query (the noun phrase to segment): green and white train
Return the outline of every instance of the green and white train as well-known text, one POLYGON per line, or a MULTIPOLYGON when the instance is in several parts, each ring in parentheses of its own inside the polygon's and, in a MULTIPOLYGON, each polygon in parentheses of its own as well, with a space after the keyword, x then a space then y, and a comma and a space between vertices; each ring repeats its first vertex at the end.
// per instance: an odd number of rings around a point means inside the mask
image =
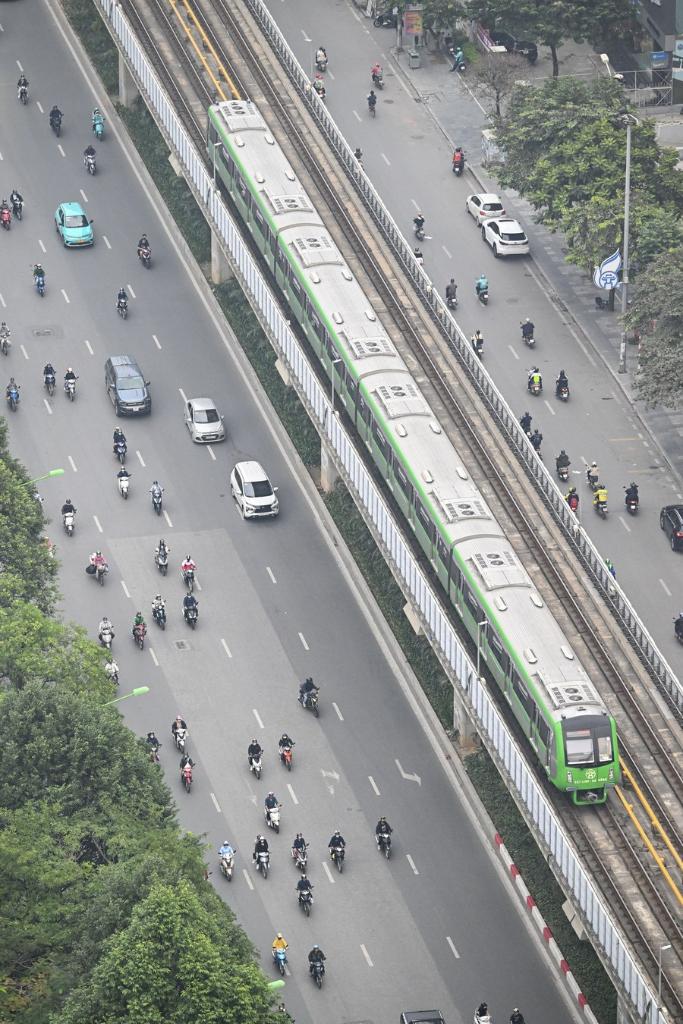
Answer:
POLYGON ((396 349, 256 106, 246 101, 227 101, 209 108, 208 146, 216 171, 328 376, 334 374, 335 390, 469 634, 480 641, 482 655, 553 786, 571 794, 576 804, 605 802, 607 789, 620 779, 616 723, 469 474, 466 467, 396 349))

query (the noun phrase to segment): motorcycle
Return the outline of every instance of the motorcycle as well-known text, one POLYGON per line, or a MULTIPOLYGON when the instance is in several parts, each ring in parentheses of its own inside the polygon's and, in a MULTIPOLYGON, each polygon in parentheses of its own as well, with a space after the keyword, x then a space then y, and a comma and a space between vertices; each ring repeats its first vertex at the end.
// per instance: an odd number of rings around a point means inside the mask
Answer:
POLYGON ((194 569, 188 569, 182 572, 183 580, 187 588, 188 593, 192 593, 194 588, 194 569))
POLYGON ((467 67, 467 65, 464 56, 461 50, 456 51, 451 48, 449 53, 455 65, 455 70, 463 74, 467 67))
POLYGON ((190 627, 194 630, 196 626, 198 618, 198 609, 197 605, 184 609, 184 614, 185 620, 190 627))
POLYGON ((330 857, 340 873, 342 873, 345 856, 345 849, 342 847, 330 847, 330 857))
POLYGON ((280 757, 282 764, 286 766, 289 772, 291 770, 293 751, 291 746, 285 746, 280 749, 280 757))
POLYGON ((323 73, 326 71, 328 64, 328 60, 327 56, 320 56, 316 55, 316 59, 315 63, 317 71, 323 73))
POLYGON ((54 374, 47 374, 44 378, 44 385, 50 397, 54 395, 56 383, 56 379, 54 374))
POLYGON ((96 175, 96 159, 94 154, 86 154, 84 158, 84 163, 89 174, 92 175, 96 175))
POLYGON ((493 1024, 493 1019, 491 1014, 489 1013, 480 1016, 476 1010, 475 1011, 473 1017, 473 1024, 493 1024))
POLYGON ((601 518, 606 519, 608 509, 607 508, 607 501, 602 501, 594 500, 593 506, 597 514, 601 515, 601 518))
POLYGON ((628 512, 632 515, 636 515, 638 511, 639 505, 639 498, 636 496, 625 494, 625 505, 628 512))
POLYGON ((249 770, 256 775, 257 780, 260 780, 262 771, 262 758, 260 755, 252 757, 249 766, 249 770))
POLYGON ((447 296, 446 299, 447 307, 452 310, 457 309, 458 303, 457 296, 447 296))
POLYGON ((50 126, 55 133, 58 138, 61 133, 61 124, 62 120, 61 116, 55 116, 50 118, 50 126))
POLYGON ((562 401, 567 402, 569 398, 569 389, 567 385, 560 385, 556 390, 556 396, 562 401))
POLYGON ((483 346, 484 342, 482 337, 472 337, 472 346, 477 356, 481 359, 483 359, 483 346))
POLYGON ((126 476, 118 477, 117 478, 119 492, 124 500, 127 500, 129 491, 130 483, 130 475, 126 476))
POLYGON ((539 396, 542 391, 542 382, 538 381, 530 380, 528 384, 528 389, 532 396, 539 396))
POLYGON ((234 868, 234 852, 231 854, 227 854, 220 857, 219 864, 221 873, 231 882, 234 868))
POLYGON ((133 638, 140 650, 144 650, 144 642, 146 634, 146 627, 142 624, 134 625, 132 632, 133 638))
POLYGON ((672 621, 674 622, 675 636, 679 643, 683 644, 683 623, 680 629, 678 626, 680 619, 680 617, 674 617, 672 621))
POLYGON ((42 298, 45 293, 45 279, 44 275, 35 275, 34 280, 35 286, 38 293, 42 298))
POLYGON ((374 18, 373 25, 376 27, 383 27, 396 28, 398 21, 397 16, 390 12, 386 12, 378 15, 374 18))
POLYGON ((76 386, 76 379, 67 379, 64 383, 64 390, 67 396, 72 402, 75 400, 76 386))
POLYGON ((18 100, 24 105, 26 105, 28 101, 28 88, 25 86, 20 86, 17 95, 18 100))
POLYGON ((380 833, 376 838, 377 845, 379 852, 384 854, 387 860, 390 859, 391 853, 391 836, 388 834, 380 833))
POLYGON ((190 793, 192 782, 193 770, 193 766, 189 763, 184 766, 181 772, 181 782, 184 786, 187 793, 190 793))
POLYGON ((184 753, 186 744, 187 730, 186 728, 180 727, 175 731, 174 740, 176 747, 181 753, 184 753))
POLYGON ((313 712, 316 718, 319 717, 318 699, 318 690, 307 692, 305 699, 301 692, 298 697, 299 702, 305 710, 309 710, 313 712))
POLYGON ((117 301, 117 306, 116 306, 118 314, 126 321, 128 313, 128 308, 127 299, 121 299, 117 301))
POLYGON ((459 160, 457 161, 453 158, 452 165, 452 170, 455 175, 461 177, 464 170, 465 164, 464 156, 459 160))
POLYGON ((524 326, 522 326, 522 336, 525 343, 529 348, 533 348, 535 345, 535 339, 533 333, 533 331, 528 329, 525 332, 524 326))
POLYGON ((140 261, 146 269, 151 269, 151 249, 148 245, 147 247, 141 247, 138 251, 138 256, 140 261))
POLYGON ((8 329, 0 333, 0 349, 3 355, 8 355, 11 347, 10 332, 8 329))
POLYGON ((111 629, 105 629, 99 633, 99 639, 101 644, 106 650, 111 650, 114 634, 111 629))
POLYGON ((100 141, 104 138, 104 119, 101 117, 94 119, 92 123, 92 129, 97 139, 100 141))
POLYGON ((11 210, 7 207, 3 207, 0 211, 0 222, 5 230, 10 230, 11 224, 11 210))
POLYGON ((489 291, 487 287, 483 289, 477 289, 477 296, 481 304, 485 306, 488 304, 489 298, 489 291))
POLYGON ((159 486, 158 488, 153 488, 151 492, 151 497, 153 508, 157 515, 161 516, 162 512, 162 490, 159 486))
POLYGON ((416 223, 414 225, 414 234, 417 240, 421 241, 425 239, 425 235, 424 226, 416 223))
POLYGON ((153 609, 153 619, 162 630, 165 630, 166 622, 166 615, 165 606, 156 607, 156 605, 153 609))
POLYGON ((302 874, 306 872, 307 864, 307 849, 302 850, 294 847, 292 851, 292 856, 295 866, 302 874))
POLYGON ((73 536, 74 531, 75 513, 73 512, 65 512, 63 516, 63 523, 66 534, 70 537, 73 536))
POLYGON ((166 576, 168 568, 168 554, 166 548, 154 554, 155 556, 155 563, 162 576, 166 576))
POLYGON ((264 814, 267 825, 279 834, 280 822, 280 804, 270 809, 266 808, 264 814))
POLYGON ((568 480, 569 472, 569 465, 556 465, 558 477, 560 481, 565 482, 568 480))
POLYGON ((22 220, 23 212, 23 200, 11 200, 12 204, 12 211, 14 216, 20 221, 22 220))
POLYGON ((279 970, 280 974, 284 976, 286 972, 285 970, 287 962, 286 950, 282 949, 273 949, 273 960, 279 970))
POLYGON ((384 86, 383 75, 383 71, 380 70, 379 72, 375 72, 371 74, 373 86, 378 89, 382 90, 384 86))
POLYGON ((299 891, 298 900, 299 905, 307 917, 310 915, 313 899, 312 893, 310 889, 299 891))
POLYGON ((119 668, 116 662, 112 659, 106 663, 105 668, 105 672, 114 683, 118 686, 119 676, 119 668))
POLYGON ((7 389, 7 400, 11 411, 16 411, 20 400, 19 390, 17 386, 12 386, 7 389))
POLYGON ((114 445, 113 451, 115 455, 123 466, 124 462, 125 463, 127 451, 127 443, 124 441, 117 441, 114 445))
POLYGON ((310 964, 309 971, 318 988, 321 989, 323 977, 325 973, 325 969, 324 964, 320 961, 314 961, 310 964))
POLYGON ((259 851, 255 860, 256 870, 262 873, 264 880, 268 878, 269 862, 269 851, 259 851))
POLYGON ((106 562, 103 564, 95 566, 95 571, 94 575, 98 583, 102 586, 104 585, 105 578, 109 571, 109 567, 106 562))

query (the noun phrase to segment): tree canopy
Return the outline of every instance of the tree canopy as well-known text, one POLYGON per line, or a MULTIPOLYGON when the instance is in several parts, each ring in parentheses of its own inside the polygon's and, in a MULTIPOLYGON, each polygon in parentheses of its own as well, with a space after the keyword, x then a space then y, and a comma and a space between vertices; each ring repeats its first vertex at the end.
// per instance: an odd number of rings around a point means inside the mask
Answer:
POLYGON ((661 405, 679 409, 683 402, 683 246, 672 251, 661 254, 652 261, 638 279, 631 308, 625 318, 626 328, 638 332, 641 337, 639 367, 635 382, 638 396, 650 406, 661 405))

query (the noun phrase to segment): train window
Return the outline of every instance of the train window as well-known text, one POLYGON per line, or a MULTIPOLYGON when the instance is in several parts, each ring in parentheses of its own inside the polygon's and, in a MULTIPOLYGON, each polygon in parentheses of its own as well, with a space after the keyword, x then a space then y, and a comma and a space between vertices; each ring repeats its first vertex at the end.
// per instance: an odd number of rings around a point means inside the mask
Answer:
POLYGON ((462 588, 463 596, 467 607, 471 614, 475 617, 477 621, 481 621, 483 617, 483 613, 471 589, 467 583, 463 583, 462 588))
POLYGON ((412 494, 412 486, 405 472, 399 462, 395 459, 394 466, 394 475, 401 489, 408 499, 411 500, 412 494))
POLYGON ((434 541, 436 533, 435 527, 429 516, 428 512, 422 504, 416 497, 414 500, 414 506, 419 520, 422 526, 431 540, 434 541))
POLYGON ((218 141, 218 136, 217 129, 213 123, 209 118, 208 129, 208 142, 210 146, 211 146, 218 141))
POLYGON ((365 423, 369 424, 371 421, 371 411, 361 395, 358 405, 361 416, 365 423))
POLYGON ((235 177, 235 165, 233 159, 229 153, 226 155, 223 149, 224 162, 227 167, 228 172, 231 177, 235 177))
POLYGON ((236 182, 238 190, 243 200, 248 203, 250 196, 249 192, 245 183, 241 175, 237 174, 236 177, 236 182))
POLYGON ((517 671, 515 670, 512 675, 512 683, 514 692, 521 703, 527 715, 531 718, 533 715, 535 705, 533 700, 517 671))
POLYGON ((287 262, 286 255, 282 248, 278 247, 276 254, 277 262, 283 269, 287 267, 287 262))
POLYGON ((384 458, 388 461, 390 456, 390 449, 387 441, 381 431, 373 421, 372 426, 372 432, 376 442, 384 458))
POLYGON ((566 757, 568 765, 594 764, 593 737, 590 728, 574 727, 567 725, 565 729, 566 757))
POLYGON ((547 749, 550 745, 552 734, 549 726, 541 716, 539 711, 538 715, 538 719, 537 723, 539 736, 541 741, 547 749))
POLYGON ((319 339, 325 344, 326 342, 326 333, 324 328, 318 317, 311 307, 309 314, 309 318, 313 326, 315 332, 319 339))
POLYGON ((345 380, 346 386, 350 396, 355 404, 357 387, 355 382, 349 373, 348 373, 345 380))
POLYGON ((254 217, 262 233, 265 233, 265 222, 263 217, 259 210, 255 206, 254 211, 254 217))
POLYGON ((268 247, 272 251, 275 245, 275 241, 273 233, 270 228, 271 227, 265 226, 265 235, 268 247))
POLYGON ((490 628, 488 637, 490 648, 496 660, 507 675, 509 665, 509 659, 508 655, 494 630, 490 628))
POLYGON ((293 272, 290 276, 291 276, 291 283, 292 289, 299 300, 301 300, 303 294, 301 286, 293 272))

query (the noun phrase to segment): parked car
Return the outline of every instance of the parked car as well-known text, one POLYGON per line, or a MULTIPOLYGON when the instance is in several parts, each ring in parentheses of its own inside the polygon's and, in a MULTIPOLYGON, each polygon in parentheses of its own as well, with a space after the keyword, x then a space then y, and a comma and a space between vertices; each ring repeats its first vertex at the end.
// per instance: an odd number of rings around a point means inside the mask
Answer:
POLYGON ((208 443, 222 441, 225 437, 223 418, 219 413, 214 402, 207 398, 194 398, 187 401, 185 408, 185 422, 193 441, 197 443, 208 443))
POLYGON ((257 461, 245 461, 236 464, 231 474, 230 481, 231 493, 244 519, 250 518, 273 517, 279 515, 279 502, 276 494, 277 488, 273 487, 263 467, 257 461))
POLYGON ((490 217, 499 218, 505 215, 506 211, 499 196, 495 194, 485 193, 469 195, 466 201, 466 210, 476 221, 479 225, 484 220, 490 217))
POLYGON ((489 35, 491 39, 495 44, 504 46, 509 53, 514 53, 525 57, 530 64, 535 64, 538 57, 538 49, 536 43, 518 39, 506 31, 497 29, 489 31, 489 35))
POLYGON ((529 244, 527 236, 517 221, 510 218, 493 218, 482 223, 481 231, 483 240, 491 246, 495 257, 511 255, 529 255, 529 244))
POLYGON ((151 412, 151 396, 149 391, 150 385, 146 380, 135 359, 129 355, 116 355, 108 358, 105 364, 105 387, 115 409, 117 416, 126 415, 143 415, 151 412))
POLYGON ((660 526, 669 539, 672 551, 683 550, 683 504, 676 504, 663 507, 660 512, 660 526))

